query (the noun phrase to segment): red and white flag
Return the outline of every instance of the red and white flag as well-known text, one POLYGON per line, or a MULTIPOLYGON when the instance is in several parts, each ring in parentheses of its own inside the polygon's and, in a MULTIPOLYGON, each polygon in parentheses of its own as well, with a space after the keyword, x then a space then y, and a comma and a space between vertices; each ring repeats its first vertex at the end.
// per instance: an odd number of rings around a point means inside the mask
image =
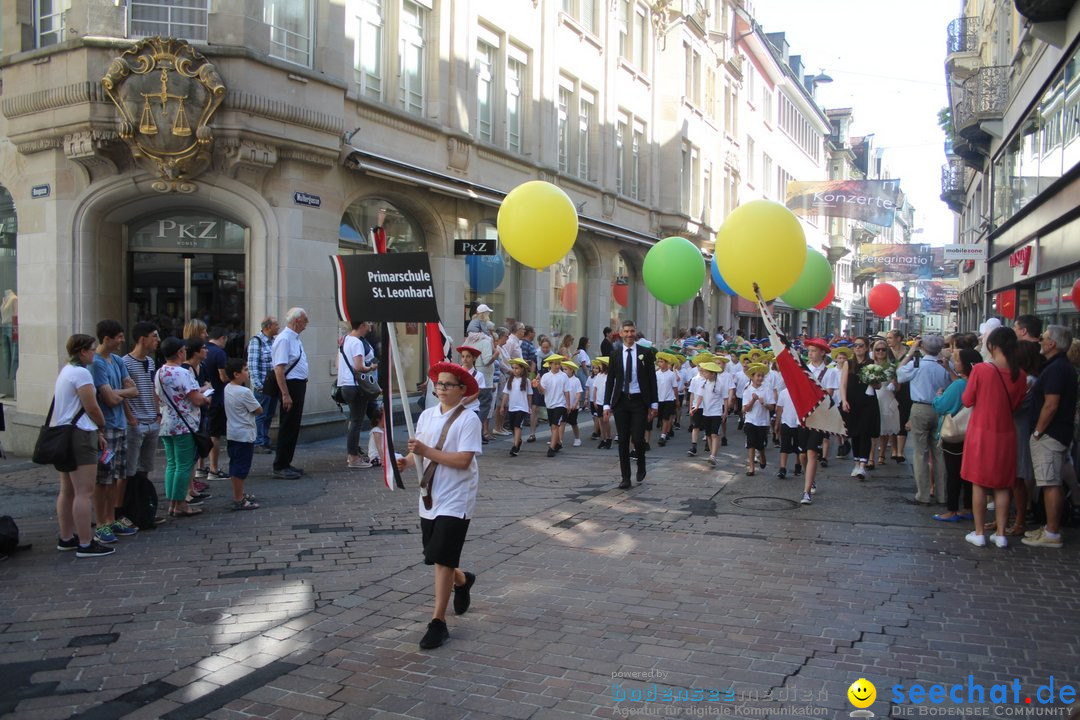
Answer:
POLYGON ((759 311, 768 331, 771 346, 780 372, 802 425, 810 429, 847 436, 847 429, 831 395, 820 386, 803 360, 792 348, 786 336, 779 327, 755 285, 756 299, 759 311))

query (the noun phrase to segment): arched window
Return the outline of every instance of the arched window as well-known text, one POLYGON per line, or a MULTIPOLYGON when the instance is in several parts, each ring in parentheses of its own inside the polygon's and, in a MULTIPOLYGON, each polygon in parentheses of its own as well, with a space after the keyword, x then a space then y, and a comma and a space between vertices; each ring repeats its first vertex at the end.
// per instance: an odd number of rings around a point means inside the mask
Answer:
POLYGON ((13 200, 9 192, 0 185, 0 290, 3 294, 0 300, 0 397, 15 399, 15 379, 19 365, 18 342, 19 338, 18 319, 17 272, 17 239, 18 231, 17 216, 13 200))
MULTIPOLYGON (((410 215, 386 201, 376 197, 370 197, 353 202, 346 210, 341 220, 339 232, 339 254, 346 255, 369 253, 375 252, 371 230, 377 224, 379 211, 384 209, 387 213, 383 225, 387 239, 387 249, 388 253, 425 252, 427 246, 418 222, 410 215)), ((425 380, 425 346, 419 323, 395 323, 401 363, 408 383, 419 383, 425 380)), ((368 336, 376 344, 381 340, 377 331, 368 336)), ((410 386, 405 389, 411 392, 416 388, 410 386)))
POLYGON ((495 255, 471 255, 464 258, 465 279, 463 311, 464 324, 468 323, 476 307, 482 303, 492 308, 491 320, 497 325, 509 327, 510 320, 520 320, 532 324, 534 318, 523 319, 518 316, 517 296, 519 267, 498 242, 497 227, 495 221, 485 220, 477 223, 470 237, 490 241, 496 246, 495 255))
POLYGON ((612 283, 610 297, 610 308, 608 325, 613 328, 619 328, 623 319, 632 319, 635 315, 635 298, 636 284, 632 268, 630 264, 622 253, 616 253, 613 259, 612 283))
POLYGON ((580 258, 572 249, 562 260, 552 265, 549 270, 550 276, 550 334, 554 337, 561 337, 566 334, 570 334, 577 338, 583 334, 583 327, 585 290, 582 284, 584 278, 583 267, 580 258))

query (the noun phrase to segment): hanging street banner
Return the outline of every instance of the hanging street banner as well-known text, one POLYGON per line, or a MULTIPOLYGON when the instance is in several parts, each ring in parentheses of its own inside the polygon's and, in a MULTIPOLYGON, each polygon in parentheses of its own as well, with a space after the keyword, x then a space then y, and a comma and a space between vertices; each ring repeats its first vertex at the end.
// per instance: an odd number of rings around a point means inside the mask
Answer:
POLYGON ((797 181, 789 182, 786 191, 786 207, 798 216, 821 215, 829 217, 841 217, 855 219, 884 227, 892 226, 900 197, 900 181, 896 179, 884 180, 857 180, 797 181))
POLYGON ((952 280, 933 280, 931 281, 919 281, 915 283, 915 300, 921 304, 921 314, 946 314, 950 311, 951 303, 958 299, 958 281, 952 280))
POLYGON ((360 319, 378 322, 439 322, 439 316, 427 253, 389 253, 385 254, 363 254, 343 256, 330 256, 335 284, 335 297, 338 316, 344 322, 360 319))
POLYGON ((946 261, 944 257, 944 248, 931 246, 927 244, 867 244, 859 245, 852 266, 852 278, 856 283, 876 276, 889 281, 910 280, 952 279, 958 276, 958 261, 946 261))

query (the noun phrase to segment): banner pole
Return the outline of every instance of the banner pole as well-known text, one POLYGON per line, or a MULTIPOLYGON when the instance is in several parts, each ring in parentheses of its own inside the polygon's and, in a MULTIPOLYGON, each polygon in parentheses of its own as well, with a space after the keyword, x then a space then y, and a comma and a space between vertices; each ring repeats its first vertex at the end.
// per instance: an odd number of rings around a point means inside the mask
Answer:
MULTIPOLYGON (((415 437, 413 422, 408 398, 403 369, 400 364, 396 332, 393 322, 386 322, 390 342, 391 360, 396 377, 403 408, 404 419, 409 437, 415 437)), ((419 485, 423 478, 422 461, 414 463, 419 485)), ((388 399, 392 404, 392 396, 388 399)))

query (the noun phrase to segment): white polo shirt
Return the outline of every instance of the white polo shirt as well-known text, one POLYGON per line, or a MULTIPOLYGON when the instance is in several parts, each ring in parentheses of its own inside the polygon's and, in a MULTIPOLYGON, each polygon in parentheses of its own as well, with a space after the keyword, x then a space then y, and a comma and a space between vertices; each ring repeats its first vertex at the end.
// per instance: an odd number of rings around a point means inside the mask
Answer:
MULTIPOLYGON (((473 516, 478 489, 479 474, 476 456, 482 454, 482 425, 475 413, 466 411, 460 415, 450 428, 442 449, 447 452, 473 452, 474 456, 467 468, 460 470, 441 465, 436 468, 432 483, 432 506, 430 510, 424 507, 422 497, 418 499, 419 516, 423 518, 434 519, 440 515, 467 518, 473 516)), ((440 403, 422 412, 415 427, 415 436, 428 447, 436 446, 445 423, 452 415, 455 408, 443 414, 440 403)), ((422 459, 424 469, 430 461, 422 459)))
POLYGON ((764 383, 756 389, 751 383, 744 391, 742 396, 745 419, 746 423, 761 427, 767 427, 769 423, 769 415, 768 404, 771 404, 770 391, 764 383), (760 399, 750 410, 746 410, 755 395, 760 399))
POLYGON ((273 366, 284 365, 286 370, 296 362, 295 366, 286 374, 285 380, 307 380, 309 376, 309 370, 308 363, 299 334, 290 328, 286 327, 275 336, 271 352, 273 366))

